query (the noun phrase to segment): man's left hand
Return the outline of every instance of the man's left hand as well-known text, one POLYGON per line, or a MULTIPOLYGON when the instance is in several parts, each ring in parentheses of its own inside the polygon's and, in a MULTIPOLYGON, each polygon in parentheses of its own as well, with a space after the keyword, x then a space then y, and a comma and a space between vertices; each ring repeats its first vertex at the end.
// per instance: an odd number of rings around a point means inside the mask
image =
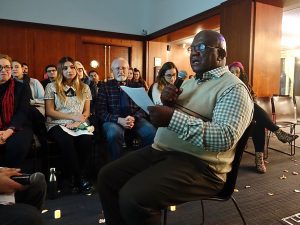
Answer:
POLYGON ((171 119, 174 112, 174 109, 170 107, 166 106, 157 105, 155 106, 148 106, 149 113, 150 115, 150 119, 152 124, 157 127, 167 127, 169 124, 171 119))

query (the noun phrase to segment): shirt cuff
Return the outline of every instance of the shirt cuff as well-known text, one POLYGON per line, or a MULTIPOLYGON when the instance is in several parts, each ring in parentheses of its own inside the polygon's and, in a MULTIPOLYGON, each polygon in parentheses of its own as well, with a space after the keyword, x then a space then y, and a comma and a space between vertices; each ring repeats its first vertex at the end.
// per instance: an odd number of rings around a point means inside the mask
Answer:
POLYGON ((176 110, 174 110, 174 112, 172 116, 171 120, 168 126, 168 130, 169 129, 177 133, 181 133, 179 132, 183 131, 184 127, 188 122, 189 116, 176 110))

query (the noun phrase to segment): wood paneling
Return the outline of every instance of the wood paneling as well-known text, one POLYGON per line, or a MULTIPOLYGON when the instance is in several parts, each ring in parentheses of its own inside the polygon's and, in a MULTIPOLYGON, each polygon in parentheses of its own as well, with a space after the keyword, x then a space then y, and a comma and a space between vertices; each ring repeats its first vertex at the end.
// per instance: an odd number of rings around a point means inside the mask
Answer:
POLYGON ((266 96, 279 93, 280 79, 280 48, 281 34, 282 12, 282 8, 275 6, 257 2, 255 9, 255 37, 253 49, 253 88, 258 96, 266 96))
MULTIPOLYGON (((123 57, 129 59, 132 65, 143 71, 143 41, 145 37, 130 35, 124 35, 116 33, 94 31, 71 28, 65 28, 56 26, 44 25, 4 20, 0 20, 0 27, 1 31, 0 40, 0 52, 9 55, 13 58, 15 58, 22 62, 26 62, 29 66, 29 75, 42 81, 44 72, 44 67, 49 64, 57 64, 58 60, 63 56, 70 56, 76 60, 81 61, 87 70, 91 69, 89 62, 89 58, 97 58, 100 62, 100 67, 105 65, 101 64, 104 59, 100 45, 108 45, 112 46, 111 51, 111 60, 115 57, 123 57)), ((104 78, 104 72, 99 74, 104 78)), ((99 72, 105 69, 99 68, 99 72)))
POLYGON ((281 32, 282 8, 257 1, 251 0, 245 0, 241 1, 237 0, 231 0, 222 4, 221 27, 220 31, 224 36, 227 42, 227 62, 228 64, 234 61, 240 61, 244 64, 246 72, 249 76, 249 79, 252 84, 254 90, 258 96, 270 96, 278 93, 279 89, 280 65, 280 46, 281 32))

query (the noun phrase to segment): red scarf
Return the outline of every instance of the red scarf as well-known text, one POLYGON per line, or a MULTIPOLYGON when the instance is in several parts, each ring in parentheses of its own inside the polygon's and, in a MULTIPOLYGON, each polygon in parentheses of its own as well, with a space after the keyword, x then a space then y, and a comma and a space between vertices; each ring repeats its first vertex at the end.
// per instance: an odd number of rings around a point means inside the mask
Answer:
POLYGON ((2 116, 0 116, 0 130, 8 129, 7 128, 13 115, 14 107, 14 93, 15 81, 12 79, 10 79, 10 83, 9 83, 2 100, 2 106, 1 104, 2 110, 2 116))

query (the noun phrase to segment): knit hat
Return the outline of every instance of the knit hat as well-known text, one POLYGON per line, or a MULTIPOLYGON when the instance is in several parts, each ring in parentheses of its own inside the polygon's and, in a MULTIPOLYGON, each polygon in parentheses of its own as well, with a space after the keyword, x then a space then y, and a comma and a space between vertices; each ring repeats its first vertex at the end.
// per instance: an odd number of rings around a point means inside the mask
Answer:
POLYGON ((231 67, 237 67, 241 69, 243 72, 244 70, 244 68, 241 62, 237 61, 234 62, 229 65, 229 69, 231 69, 231 67))

